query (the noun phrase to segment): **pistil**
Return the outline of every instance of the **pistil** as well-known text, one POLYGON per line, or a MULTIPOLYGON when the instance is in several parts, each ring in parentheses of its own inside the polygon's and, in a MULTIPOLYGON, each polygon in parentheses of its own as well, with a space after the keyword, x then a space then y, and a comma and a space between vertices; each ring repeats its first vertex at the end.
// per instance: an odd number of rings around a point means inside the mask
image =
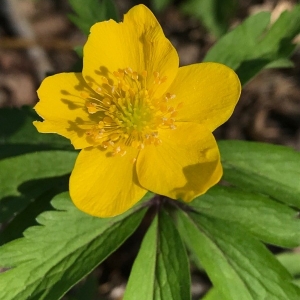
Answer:
POLYGON ((80 95, 86 100, 86 109, 91 116, 91 120, 96 120, 94 125, 86 132, 87 137, 96 145, 100 145, 103 149, 111 149, 111 155, 126 155, 126 147, 132 147, 141 150, 148 145, 152 145, 159 146, 162 142, 159 136, 159 129, 176 129, 175 118, 182 104, 173 107, 169 104, 176 96, 168 92, 162 97, 158 99, 154 97, 157 87, 167 81, 167 76, 161 76, 158 71, 153 73, 154 79, 151 88, 147 88, 146 82, 147 76, 147 71, 138 72, 134 71, 130 68, 126 68, 113 72, 110 77, 101 77, 101 84, 97 86, 96 90, 97 94, 93 96, 84 92, 80 95))

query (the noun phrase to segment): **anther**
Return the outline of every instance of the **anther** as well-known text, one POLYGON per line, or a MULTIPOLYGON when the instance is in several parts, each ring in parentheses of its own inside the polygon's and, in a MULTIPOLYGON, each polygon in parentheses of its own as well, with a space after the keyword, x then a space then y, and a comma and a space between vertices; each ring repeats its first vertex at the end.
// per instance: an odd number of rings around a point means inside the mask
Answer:
POLYGON ((101 79, 103 84, 108 84, 108 79, 106 77, 102 76, 101 79))
POLYGON ((102 148, 107 149, 109 145, 107 141, 103 141, 101 145, 102 148))
POLYGON ((137 72, 133 72, 131 78, 135 80, 138 80, 138 73, 137 72))
POLYGON ((94 123, 86 133, 94 143, 105 149, 110 148, 109 153, 113 156, 124 156, 126 153, 126 147, 132 147, 138 150, 142 150, 149 145, 159 146, 162 142, 158 137, 160 129, 176 129, 175 120, 177 110, 182 106, 182 102, 176 106, 169 105, 169 101, 175 98, 175 95, 168 92, 162 97, 154 98, 158 86, 167 80, 167 76, 161 76, 159 72, 153 72, 154 85, 150 88, 146 87, 146 79, 148 75, 146 70, 140 72, 134 71, 129 67, 124 69, 119 69, 111 74, 113 77, 102 76, 99 83, 94 83, 94 89, 98 94, 90 94, 84 91, 81 94, 82 98, 86 99, 86 109, 91 114, 99 112, 96 116, 89 119, 94 123), (95 122, 95 117, 100 118, 95 122))
POLYGON ((111 104, 111 100, 107 98, 104 98, 102 101, 102 103, 105 105, 103 106, 109 107, 111 104))
POLYGON ((81 91, 80 96, 85 99, 89 98, 90 95, 86 92, 82 92, 81 91))
POLYGON ((159 78, 159 74, 160 76, 159 72, 155 71, 153 74, 155 78, 159 78))
POLYGON ((124 70, 127 75, 131 75, 133 71, 132 70, 132 69, 128 67, 129 68, 127 68, 124 70))
POLYGON ((167 80, 167 77, 166 76, 162 76, 164 77, 160 78, 160 82, 163 83, 167 80))
POLYGON ((165 97, 167 100, 171 100, 175 98, 177 96, 175 95, 176 94, 166 93, 165 97))
POLYGON ((104 128, 105 125, 103 121, 99 121, 98 126, 99 129, 104 128))
POLYGON ((88 103, 87 101, 86 106, 88 110, 88 113, 93 114, 97 112, 98 110, 98 109, 95 103, 89 102, 88 103))
POLYGON ((146 146, 142 143, 141 142, 137 148, 140 150, 144 149, 145 147, 146 146))
POLYGON ((109 124, 113 122, 113 119, 110 117, 107 116, 103 118, 103 122, 107 124, 109 124))
POLYGON ((118 140, 119 140, 120 136, 120 134, 115 133, 110 135, 109 136, 110 140, 114 142, 118 140))

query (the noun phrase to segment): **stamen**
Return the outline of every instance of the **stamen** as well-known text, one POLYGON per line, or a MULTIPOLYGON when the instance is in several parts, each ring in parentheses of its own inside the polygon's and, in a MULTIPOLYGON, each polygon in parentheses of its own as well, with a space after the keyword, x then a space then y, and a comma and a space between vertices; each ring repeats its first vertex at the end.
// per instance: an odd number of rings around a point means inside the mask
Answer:
POLYGON ((89 102, 87 102, 86 105, 87 108, 89 113, 92 114, 96 113, 98 110, 98 109, 95 103, 89 102))
POLYGON ((152 87, 148 88, 148 84, 147 80, 148 72, 144 70, 140 72, 134 71, 129 67, 124 69, 119 69, 111 73, 107 76, 102 76, 99 83, 95 82, 91 85, 97 93, 91 94, 84 92, 81 93, 81 97, 86 100, 86 108, 88 113, 92 115, 90 128, 86 130, 86 134, 93 143, 100 146, 112 156, 124 156, 127 152, 127 147, 132 147, 140 151, 149 145, 159 146, 162 142, 159 136, 159 128, 174 130, 176 128, 175 119, 183 103, 174 106, 168 105, 176 96, 168 92, 160 98, 154 97, 157 87, 167 81, 167 76, 161 76, 159 72, 153 72, 154 81, 152 87))
POLYGON ((106 77, 102 76, 101 79, 103 84, 109 84, 108 81, 108 79, 106 77))

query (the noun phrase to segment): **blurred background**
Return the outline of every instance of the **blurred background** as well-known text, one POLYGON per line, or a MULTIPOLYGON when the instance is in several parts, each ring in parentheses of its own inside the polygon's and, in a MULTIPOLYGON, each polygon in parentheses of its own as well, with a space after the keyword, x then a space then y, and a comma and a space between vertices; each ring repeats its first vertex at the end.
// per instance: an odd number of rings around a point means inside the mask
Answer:
MULTIPOLYGON (((68 19, 73 10, 67 0, 0 0, 0 107, 20 107, 24 105, 32 106, 37 102, 36 90, 46 74, 71 71, 80 59, 74 50, 76 46, 84 45, 87 37, 68 19)), ((185 65, 201 62, 207 51, 225 32, 238 25, 250 15, 263 11, 270 11, 272 15, 271 22, 275 21, 282 11, 291 9, 300 1, 242 0, 154 0, 150 1, 114 0, 120 18, 135 4, 143 3, 153 10, 161 24, 166 35, 178 51, 181 65, 185 65), (213 12, 209 3, 215 3, 213 12)), ((300 50, 298 47, 292 57, 294 68, 272 69, 264 70, 244 87, 241 98, 231 119, 214 133, 218 139, 234 139, 258 141, 286 145, 300 150, 300 50)), ((121 299, 129 272, 147 224, 144 224, 121 248, 67 295, 65 299, 121 299)), ((205 275, 192 269, 193 293, 196 300, 211 286, 205 275)), ((300 44, 299 35, 294 42, 300 44)))

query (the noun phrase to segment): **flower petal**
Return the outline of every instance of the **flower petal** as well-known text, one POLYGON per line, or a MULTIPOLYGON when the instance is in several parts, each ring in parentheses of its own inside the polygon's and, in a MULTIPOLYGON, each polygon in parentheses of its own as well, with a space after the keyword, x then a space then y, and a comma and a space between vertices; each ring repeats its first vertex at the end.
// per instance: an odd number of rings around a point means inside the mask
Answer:
POLYGON ((101 217, 110 217, 118 215, 129 209, 143 197, 147 191, 140 186, 137 182, 133 160, 137 155, 137 150, 129 147, 127 155, 121 156, 108 156, 107 152, 97 148, 91 147, 82 150, 77 158, 74 169, 71 175, 70 182, 70 192, 71 198, 76 206, 81 210, 91 215, 101 217))
POLYGON ((220 163, 220 154, 215 140, 213 136, 209 131, 199 124, 186 122, 188 123, 176 123, 178 129, 172 130, 161 130, 158 134, 163 143, 158 146, 154 146, 150 145, 146 147, 140 153, 137 160, 137 174, 140 184, 147 189, 155 193, 167 196, 174 199, 181 199, 187 202, 199 195, 204 193, 219 181, 222 175, 222 167, 220 163))
POLYGON ((178 110, 177 121, 183 121, 194 122, 204 124, 208 129, 212 131, 225 122, 230 117, 239 98, 241 90, 240 82, 233 70, 219 63, 201 63, 179 68, 177 75, 172 85, 170 86, 169 91, 177 96, 171 104, 183 103, 182 107, 178 110))
POLYGON ((155 17, 149 9, 143 5, 137 5, 130 10, 124 17, 124 21, 119 23, 112 20, 97 23, 93 25, 87 42, 84 47, 83 70, 83 75, 86 81, 96 82, 96 87, 101 81, 101 76, 107 76, 120 68, 123 69, 130 67, 133 71, 140 72, 146 70, 148 74, 147 79, 147 87, 150 88, 154 81, 153 72, 159 72, 161 76, 167 76, 167 82, 159 86, 156 95, 162 95, 175 78, 178 69, 179 59, 176 51, 170 42, 165 36, 160 25, 155 17))
POLYGON ((79 95, 83 92, 92 92, 83 79, 81 73, 61 73, 45 78, 38 90, 39 101, 34 108, 36 111, 44 120, 43 122, 35 121, 34 124, 38 131, 44 133, 57 133, 71 140, 74 147, 78 149, 91 146, 85 135, 85 123, 89 121, 89 115, 86 110, 85 105, 86 100, 79 95))

